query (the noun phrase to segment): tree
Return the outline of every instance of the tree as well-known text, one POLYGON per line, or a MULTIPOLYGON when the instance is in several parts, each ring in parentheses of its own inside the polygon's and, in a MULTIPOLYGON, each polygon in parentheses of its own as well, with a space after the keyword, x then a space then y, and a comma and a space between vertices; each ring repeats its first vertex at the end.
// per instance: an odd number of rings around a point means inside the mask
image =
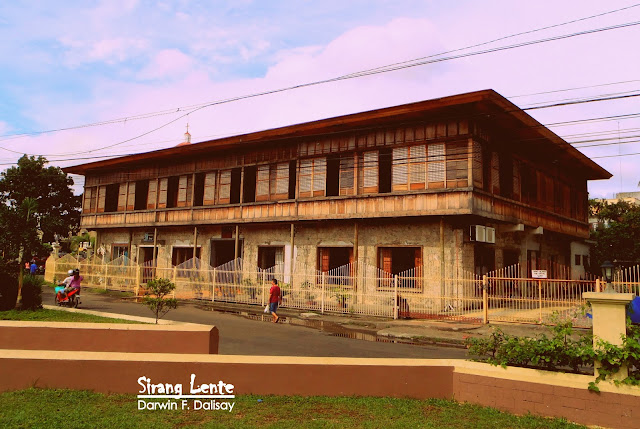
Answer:
POLYGON ((159 319, 172 309, 177 308, 177 300, 174 298, 167 298, 167 296, 175 290, 175 286, 169 279, 163 278, 152 280, 147 283, 147 290, 143 300, 143 304, 149 307, 154 314, 157 324, 159 319))
POLYGON ((592 267, 597 269, 605 260, 636 264, 640 262, 640 206, 621 201, 611 204, 601 201, 590 200, 590 214, 599 220, 599 227, 590 234, 594 243, 591 250, 592 267))
POLYGON ((73 180, 58 167, 46 167, 47 161, 44 157, 36 157, 24 155, 18 161, 17 166, 8 169, 0 174, 0 251, 2 252, 4 269, 17 274, 22 275, 20 267, 34 255, 41 254, 46 250, 43 242, 55 241, 55 236, 66 236, 78 228, 80 212, 80 197, 74 195, 72 190, 73 180), (17 260, 17 264, 11 262, 17 260))

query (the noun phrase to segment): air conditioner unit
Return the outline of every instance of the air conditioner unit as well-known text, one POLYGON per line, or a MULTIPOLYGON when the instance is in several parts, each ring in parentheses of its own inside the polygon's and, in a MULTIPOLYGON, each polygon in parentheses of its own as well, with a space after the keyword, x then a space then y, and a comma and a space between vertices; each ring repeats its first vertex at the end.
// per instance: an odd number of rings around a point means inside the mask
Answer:
POLYGON ((490 227, 486 227, 486 242, 489 243, 495 244, 495 228, 490 227))
POLYGON ((486 227, 485 227, 481 225, 471 225, 470 228, 470 241, 485 242, 486 240, 486 227))

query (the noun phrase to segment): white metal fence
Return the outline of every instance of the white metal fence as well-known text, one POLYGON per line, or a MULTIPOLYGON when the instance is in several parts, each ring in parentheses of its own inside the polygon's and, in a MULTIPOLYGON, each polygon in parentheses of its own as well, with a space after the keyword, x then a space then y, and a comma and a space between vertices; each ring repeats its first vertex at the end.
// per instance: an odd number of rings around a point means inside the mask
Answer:
MULTIPOLYGON (((48 280, 66 278, 67 270, 79 267, 84 278, 83 286, 142 294, 147 280, 154 278, 169 278, 176 286, 175 297, 184 300, 237 303, 263 306, 267 304, 272 279, 278 280, 282 293, 282 306, 301 310, 398 318, 448 319, 475 322, 501 321, 523 323, 553 322, 554 317, 572 318, 576 326, 590 326, 590 319, 584 313, 585 302, 582 297, 583 292, 599 290, 600 281, 596 279, 572 280, 567 278, 539 279, 527 278, 518 264, 480 276, 466 272, 460 272, 453 278, 432 278, 422 275, 421 270, 410 270, 394 275, 362 262, 348 264, 325 272, 296 265, 292 273, 286 272, 282 263, 265 270, 247 263, 240 258, 217 267, 212 267, 197 257, 174 267, 154 267, 149 263, 137 266, 124 256, 108 263, 98 258, 83 260, 67 255, 46 265, 54 270, 47 273, 48 280)), ((640 293, 640 267, 633 267, 617 273, 613 285, 619 291, 640 293)), ((562 276, 568 276, 565 269, 557 268, 555 272, 562 276)))

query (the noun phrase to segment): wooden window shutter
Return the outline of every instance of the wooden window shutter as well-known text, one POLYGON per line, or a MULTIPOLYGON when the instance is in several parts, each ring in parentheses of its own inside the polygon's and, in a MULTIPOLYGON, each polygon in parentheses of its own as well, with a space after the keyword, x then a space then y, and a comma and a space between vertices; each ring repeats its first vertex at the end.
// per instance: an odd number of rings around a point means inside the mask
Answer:
POLYGON ((521 196, 521 176, 520 163, 516 160, 514 160, 513 165, 513 196, 514 200, 520 200, 521 196))
POLYGON ((193 206, 192 202, 194 189, 193 184, 194 186, 194 181, 193 183, 194 178, 193 174, 189 174, 188 176, 187 174, 187 195, 186 199, 187 203, 187 206, 193 206))
POLYGON ((147 201, 147 209, 155 209, 156 207, 157 189, 157 181, 155 180, 150 180, 149 183, 147 201))
POLYGON ((410 157, 409 176, 410 188, 411 190, 420 189, 425 189, 426 181, 426 145, 417 145, 409 148, 409 159, 410 157))
POLYGON ((89 187, 85 189, 83 203, 83 213, 92 213, 91 205, 91 201, 93 192, 93 188, 89 187))
POLYGON ((105 210, 106 189, 106 186, 99 186, 98 189, 98 197, 97 212, 102 214, 105 210))
POLYGON ((468 144, 465 140, 464 142, 451 142, 446 145, 446 172, 447 188, 466 187, 468 184, 467 178, 468 174, 468 158, 467 154, 468 150, 468 144))
POLYGON ((272 194, 271 199, 274 200, 288 199, 289 183, 289 165, 288 161, 283 163, 279 163, 275 166, 274 170, 275 174, 275 183, 271 191, 272 194))
POLYGON ((491 177, 492 191, 495 195, 500 193, 499 169, 500 171, 499 161, 499 157, 497 152, 492 152, 491 157, 491 177))
POLYGON ((327 248, 321 248, 319 249, 320 255, 320 263, 321 271, 324 272, 328 272, 329 270, 329 262, 330 264, 329 257, 329 249, 327 248))
POLYGON ((91 187, 92 190, 91 195, 90 203, 89 207, 91 212, 95 213, 97 209, 98 189, 97 187, 91 187))
POLYGON ((380 248, 381 256, 381 267, 384 272, 391 274, 392 270, 392 262, 391 249, 389 248, 382 248, 381 250, 380 248))
POLYGON ((161 178, 159 181, 158 204, 158 208, 166 208, 167 206, 167 198, 168 182, 168 178, 161 178))
POLYGON ((215 204, 215 196, 216 186, 217 172, 209 172, 205 174, 204 185, 203 201, 203 205, 211 205, 215 204))
POLYGON ((134 210, 135 204, 135 191, 136 183, 134 182, 129 182, 128 185, 127 206, 127 210, 134 210))
POLYGON ((302 159, 300 165, 299 197, 309 197, 312 195, 311 190, 312 185, 313 165, 313 161, 310 159, 302 159))
POLYGON ((392 188, 394 191, 399 190, 408 190, 408 162, 409 152, 407 147, 402 147, 400 148, 394 148, 392 154, 392 188))
POLYGON ((340 160, 340 181, 339 185, 340 189, 340 195, 352 195, 355 193, 354 188, 355 181, 354 178, 354 167, 355 165, 353 156, 351 154, 343 155, 340 160))
POLYGON ((444 187, 445 175, 445 145, 442 143, 436 143, 427 145, 428 157, 427 172, 428 188, 440 188, 444 187))
POLYGON ((325 196, 326 180, 326 158, 324 157, 322 158, 317 158, 313 160, 313 176, 312 180, 313 192, 313 196, 325 196))
POLYGON ((270 169, 269 165, 260 165, 257 169, 257 174, 256 179, 257 183, 256 190, 256 201, 265 201, 269 199, 269 192, 270 182, 269 177, 270 173, 270 169))
POLYGON ((473 151, 472 162, 473 186, 481 188, 483 187, 482 159, 482 148, 480 142, 473 141, 472 150, 473 151))
POLYGON ((230 204, 230 197, 231 175, 231 170, 224 170, 220 172, 220 187, 219 204, 230 204))
POLYGON ((126 197, 127 183, 122 183, 120 184, 119 185, 119 191, 117 207, 117 211, 124 211, 126 207, 126 197))
POLYGON ((362 154, 361 161, 363 174, 363 178, 361 186, 363 193, 378 193, 378 176, 379 162, 378 151, 369 151, 362 154))
POLYGON ((415 271, 415 277, 419 277, 422 276, 422 266, 423 268, 422 259, 422 249, 420 248, 416 248, 415 251, 414 261, 415 271))
POLYGON ((187 204, 187 195, 188 177, 185 175, 179 177, 178 182, 178 189, 177 202, 176 207, 185 207, 187 204))

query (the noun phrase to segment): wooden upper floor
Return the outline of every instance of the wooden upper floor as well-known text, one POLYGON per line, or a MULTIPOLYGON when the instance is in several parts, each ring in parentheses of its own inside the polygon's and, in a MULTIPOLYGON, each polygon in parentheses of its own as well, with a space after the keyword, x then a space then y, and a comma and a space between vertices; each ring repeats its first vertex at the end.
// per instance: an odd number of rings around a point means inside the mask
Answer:
POLYGON ((93 228, 128 226, 169 225, 410 216, 474 214, 506 222, 523 223, 578 236, 587 234, 587 180, 611 177, 608 173, 521 110, 493 91, 482 91, 272 130, 71 167, 65 171, 86 175, 82 227, 93 228))

